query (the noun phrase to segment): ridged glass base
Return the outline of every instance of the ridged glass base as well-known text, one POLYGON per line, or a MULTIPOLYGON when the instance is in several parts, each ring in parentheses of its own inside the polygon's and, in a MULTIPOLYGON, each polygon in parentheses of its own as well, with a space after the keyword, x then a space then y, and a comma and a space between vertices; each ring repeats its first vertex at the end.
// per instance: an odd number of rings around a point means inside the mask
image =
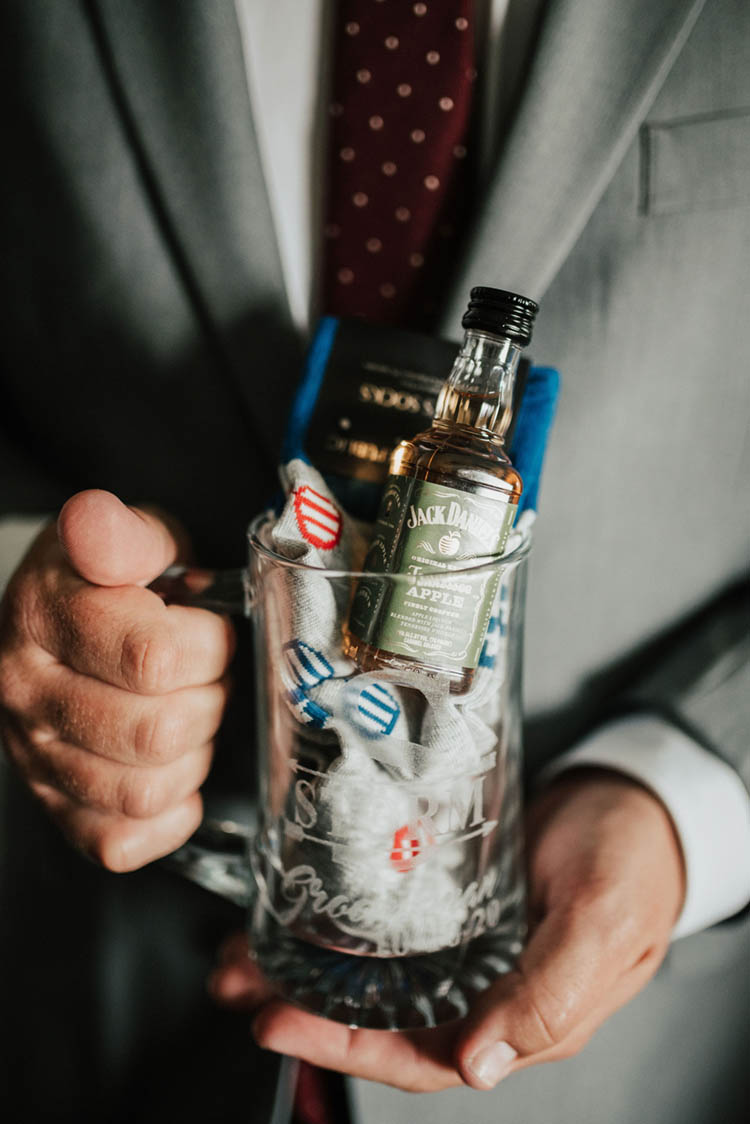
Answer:
POLYGON ((517 907, 492 930, 460 947, 423 955, 383 958, 355 955, 325 948, 294 937, 265 911, 259 927, 257 913, 252 938, 256 960, 266 977, 275 983, 283 997, 314 1013, 354 1027, 377 1029, 399 1029, 429 1027, 465 1016, 474 997, 513 966, 522 948, 523 928, 517 907))

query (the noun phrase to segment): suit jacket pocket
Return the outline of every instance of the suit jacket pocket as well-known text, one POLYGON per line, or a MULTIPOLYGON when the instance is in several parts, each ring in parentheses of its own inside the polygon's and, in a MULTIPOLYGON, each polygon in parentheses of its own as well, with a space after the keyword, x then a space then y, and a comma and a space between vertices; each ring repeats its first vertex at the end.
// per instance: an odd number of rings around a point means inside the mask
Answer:
POLYGON ((641 130, 641 177, 640 204, 643 214, 662 215, 702 210, 726 209, 750 205, 750 106, 661 122, 646 123, 641 130))

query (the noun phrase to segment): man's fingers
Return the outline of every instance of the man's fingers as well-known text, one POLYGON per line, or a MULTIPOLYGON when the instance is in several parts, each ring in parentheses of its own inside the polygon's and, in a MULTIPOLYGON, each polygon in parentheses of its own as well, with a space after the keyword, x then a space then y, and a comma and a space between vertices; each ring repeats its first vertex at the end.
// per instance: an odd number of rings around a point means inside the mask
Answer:
POLYGON ((609 926, 604 908, 600 917, 595 906, 582 908, 551 912, 536 930, 515 971, 502 978, 480 997, 468 1019, 457 1049, 456 1061, 465 1081, 474 1088, 485 1089, 494 1086, 519 1060, 552 1051, 568 1039, 600 1003, 602 995, 610 989, 622 970, 622 939, 609 926))
POLYGON ((171 853, 185 842, 199 826, 202 816, 202 800, 199 794, 194 794, 180 804, 149 819, 139 819, 82 808, 79 803, 50 786, 47 790, 37 786, 35 793, 42 800, 55 821, 74 846, 100 865, 113 872, 133 871, 155 860, 171 853))
POLYGON ((59 541, 73 569, 85 580, 101 586, 144 585, 153 580, 174 562, 185 546, 183 533, 173 523, 162 516, 126 506, 111 493, 100 490, 88 490, 72 496, 62 508, 57 523, 59 541))
MULTIPOLYGON (((464 1032, 462 1024, 448 1024, 436 1029, 398 1032, 354 1030, 307 1013, 279 999, 267 1000, 253 1023, 254 1034, 261 1047, 293 1056, 340 1072, 388 1084, 407 1091, 436 1091, 456 1086, 462 1079, 477 1089, 487 1089, 508 1072, 542 1062, 565 1059, 577 1053, 606 1018, 639 991, 661 960, 661 950, 655 949, 623 971, 611 970, 612 983, 598 994, 598 1001, 593 1007, 583 1000, 568 1021, 569 1031, 538 1028, 539 1016, 552 1024, 554 1018, 542 1008, 532 1013, 525 999, 519 997, 523 979, 504 977, 479 1000, 464 1032), (468 1075, 463 1061, 476 1045, 494 1050, 496 1074, 491 1081, 468 1075), (506 1039, 495 1037, 499 1033, 526 1043, 529 1052, 521 1056, 506 1039), (540 1048, 532 1052, 531 1043, 540 1048)), ((265 1001, 264 981, 256 966, 246 958, 244 941, 231 940, 211 981, 212 994, 234 1006, 252 1009, 265 1001)), ((549 943, 566 932, 566 925, 557 922, 548 930, 549 943)), ((588 990, 589 1002, 605 977, 600 969, 588 990)))
POLYGON ((61 664, 53 663, 39 673, 39 695, 23 717, 27 735, 41 759, 54 758, 56 742, 69 743, 100 757, 126 765, 166 765, 188 751, 211 741, 220 726, 229 692, 229 677, 206 685, 183 688, 157 697, 135 694, 77 673, 61 664))
POLYGON ((138 585, 160 572, 174 557, 178 542, 166 523, 150 513, 135 513, 107 493, 81 493, 66 504, 59 519, 60 535, 72 561, 87 578, 101 582, 113 580, 131 583, 108 586, 85 580, 66 562, 52 526, 40 535, 12 581, 3 619, 3 651, 0 663, 0 696, 11 709, 26 712, 26 696, 35 684, 35 674, 48 655, 82 674, 137 693, 155 695, 214 681, 222 676, 234 652, 235 636, 229 619, 204 610, 166 604, 152 591, 138 585), (87 553, 110 568, 105 576, 80 562, 87 553), (149 556, 150 564, 136 565, 132 560, 149 556), (23 662, 32 676, 19 672, 23 662))
POLYGON ((209 992, 219 1002, 237 1009, 252 1011, 275 994, 274 988, 262 974, 255 961, 251 958, 246 935, 242 931, 231 935, 222 945, 219 951, 219 965, 210 975, 207 982, 209 992))
POLYGON ((212 754, 211 742, 223 712, 227 686, 221 680, 234 652, 234 631, 228 619, 203 610, 166 605, 145 586, 180 555, 187 560, 187 539, 178 526, 159 514, 127 508, 110 493, 91 491, 75 495, 64 507, 56 524, 40 534, 11 581, 4 606, 0 647, 0 690, 11 753, 31 788, 73 843, 97 862, 114 871, 133 870, 175 850, 194 832, 201 820, 202 802, 197 790, 208 772, 212 754))
POLYGON ((70 583, 45 599, 36 615, 34 637, 39 645, 59 660, 80 673, 137 693, 157 695, 187 687, 211 683, 223 675, 234 653, 236 634, 228 618, 202 609, 165 605, 153 591, 132 586, 106 589, 71 579, 70 583))
POLYGON ((234 965, 229 967, 218 969, 209 975, 207 982, 208 991, 217 1002, 237 1010, 252 1012, 274 996, 275 990, 258 971, 252 978, 242 969, 234 965))
POLYGON ((407 1091, 438 1091, 461 1084, 452 1058, 456 1029, 450 1023, 430 1030, 400 1032, 353 1029, 308 1013, 280 1000, 273 1000, 260 1011, 253 1024, 253 1034, 262 1048, 298 1057, 313 1064, 351 1075, 392 1085, 407 1091))
POLYGON ((98 757, 73 745, 56 741, 49 744, 47 753, 35 755, 26 773, 31 789, 44 801, 50 786, 87 808, 137 819, 150 819, 180 804, 199 789, 208 775, 213 757, 213 744, 209 743, 192 749, 170 764, 145 768, 131 765, 123 765, 98 757))

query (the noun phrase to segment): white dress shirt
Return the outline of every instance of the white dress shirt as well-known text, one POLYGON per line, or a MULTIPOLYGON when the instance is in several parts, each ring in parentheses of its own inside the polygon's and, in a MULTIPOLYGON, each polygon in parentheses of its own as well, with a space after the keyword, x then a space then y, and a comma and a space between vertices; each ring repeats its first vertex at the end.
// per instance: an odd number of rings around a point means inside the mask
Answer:
MULTIPOLYGON (((321 228, 321 155, 325 142, 329 4, 323 0, 236 0, 252 106, 290 307, 295 322, 303 331, 308 328, 316 297, 317 230, 321 228)), ((608 724, 555 761, 545 775, 549 777, 578 764, 608 767, 633 777, 655 793, 669 811, 681 843, 687 873, 687 894, 673 936, 685 936, 732 915, 750 901, 750 798, 739 776, 725 763, 664 720, 650 715, 633 716, 608 724)), ((485 0, 479 10, 488 57, 478 63, 484 70, 481 134, 486 162, 493 157, 492 146, 500 118, 521 75, 522 62, 542 0, 485 0)))

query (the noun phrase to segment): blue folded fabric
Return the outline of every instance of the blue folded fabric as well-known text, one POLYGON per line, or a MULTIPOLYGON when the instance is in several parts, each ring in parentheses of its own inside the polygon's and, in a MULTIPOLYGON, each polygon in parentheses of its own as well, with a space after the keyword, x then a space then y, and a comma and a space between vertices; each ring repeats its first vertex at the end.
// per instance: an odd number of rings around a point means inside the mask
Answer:
MULTIPOLYGON (((544 457, 560 389, 560 376, 555 368, 532 366, 529 371, 519 410, 509 455, 524 481, 524 489, 519 505, 519 513, 528 510, 536 511, 544 457)), ((310 459, 306 451, 307 434, 323 382, 339 323, 338 318, 328 316, 321 318, 307 354, 300 383, 290 413, 282 449, 282 462, 286 463, 295 458, 310 459)), ((358 518, 375 519, 382 486, 340 476, 325 474, 326 481, 345 508, 358 518)))
POLYGON ((536 511, 544 458, 559 395, 560 379, 558 371, 554 368, 532 366, 529 371, 520 406, 509 454, 524 483, 524 487, 519 503, 518 516, 525 510, 536 511))

